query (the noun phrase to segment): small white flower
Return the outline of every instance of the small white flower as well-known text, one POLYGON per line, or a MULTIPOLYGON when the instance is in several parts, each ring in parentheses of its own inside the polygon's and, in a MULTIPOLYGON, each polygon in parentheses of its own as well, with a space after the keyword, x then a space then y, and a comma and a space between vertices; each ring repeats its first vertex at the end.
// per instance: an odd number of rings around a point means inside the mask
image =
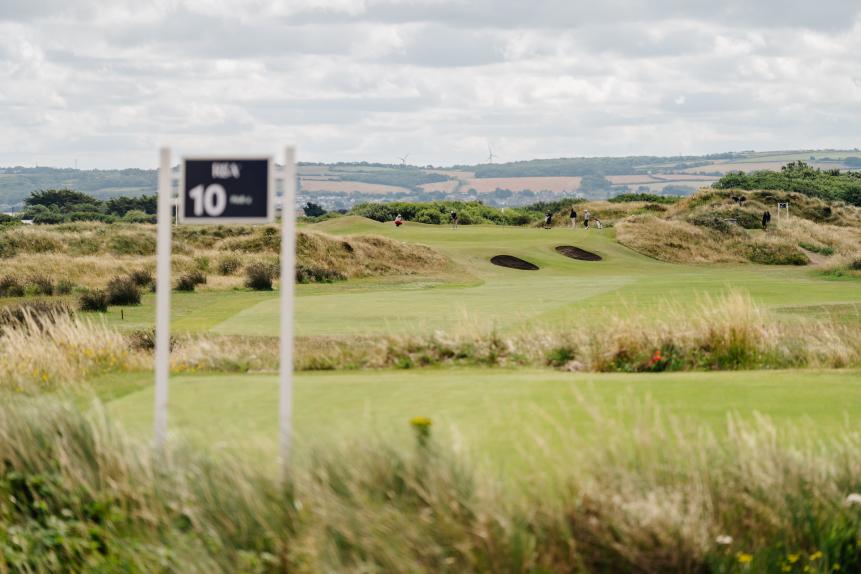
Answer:
POLYGON ((720 535, 716 537, 716 540, 717 544, 724 545, 728 545, 732 544, 733 540, 732 536, 726 535, 720 535))
POLYGON ((852 493, 847 496, 845 501, 845 505, 848 506, 857 505, 861 505, 861 493, 852 493))

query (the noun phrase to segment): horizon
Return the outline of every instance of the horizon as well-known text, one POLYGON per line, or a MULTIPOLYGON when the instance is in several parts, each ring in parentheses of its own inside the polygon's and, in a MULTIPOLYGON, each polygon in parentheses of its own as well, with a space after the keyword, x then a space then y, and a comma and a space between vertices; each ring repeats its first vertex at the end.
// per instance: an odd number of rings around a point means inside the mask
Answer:
MULTIPOLYGON (((459 167, 470 167, 490 165, 500 165, 538 161, 568 160, 579 159, 601 159, 606 158, 615 159, 645 157, 653 157, 669 159, 690 158, 702 158, 727 154, 764 154, 771 155, 791 153, 850 152, 861 152, 861 148, 856 147, 850 148, 826 147, 822 148, 790 148, 759 150, 752 149, 716 151, 700 154, 670 155, 662 155, 650 153, 623 155, 595 155, 544 157, 535 157, 491 162, 440 164, 416 164, 407 162, 403 167, 422 169, 451 169, 459 167)), ((0 164, 0 169, 36 169, 41 168, 61 170, 94 171, 109 171, 129 169, 139 169, 148 171, 157 170, 158 166, 149 167, 127 166, 103 167, 96 166, 88 167, 69 165, 6 165, 0 164)), ((300 160, 296 165, 359 165, 363 164, 402 167, 400 163, 357 159, 349 161, 336 160, 332 161, 324 160, 320 161, 300 160)), ((182 157, 175 153, 177 159, 182 157)), ((272 153, 273 158, 278 154, 272 153)))

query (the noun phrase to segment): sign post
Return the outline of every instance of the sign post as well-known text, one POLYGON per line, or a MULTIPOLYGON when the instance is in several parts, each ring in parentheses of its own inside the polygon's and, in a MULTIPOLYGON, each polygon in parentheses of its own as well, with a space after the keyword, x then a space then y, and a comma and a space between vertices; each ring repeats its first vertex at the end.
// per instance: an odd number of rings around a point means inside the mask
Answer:
POLYGON ((171 211, 172 201, 171 148, 161 148, 160 153, 160 164, 158 182, 157 217, 156 321, 155 332, 155 388, 154 437, 155 449, 159 455, 164 454, 167 434, 167 406, 168 398, 170 321, 172 216, 171 211))
POLYGON ((296 180, 295 151, 293 147, 286 147, 285 152, 285 161, 283 179, 282 211, 281 278, 280 282, 281 298, 280 351, 279 450, 282 479, 286 479, 289 469, 289 458, 291 443, 293 387, 293 315, 295 271, 295 204, 296 180))
POLYGON ((777 202, 777 213, 778 225, 782 224, 782 217, 781 219, 782 212, 785 212, 785 223, 789 223, 790 214, 789 209, 789 202, 777 202))
MULTIPOLYGON (((272 157, 195 157, 184 159, 181 165, 177 218, 179 224, 257 224, 272 223, 275 215, 275 178, 272 157)), ((156 318, 154 441, 157 452, 163 453, 166 445, 168 421, 167 416, 170 343, 171 239, 171 199, 173 183, 170 148, 162 148, 160 155, 158 202, 157 293, 156 318)), ((296 172, 294 147, 286 147, 283 174, 281 272, 281 312, 279 430, 279 457, 284 477, 288 468, 292 419, 293 323, 293 306, 295 267, 295 208, 296 172)))

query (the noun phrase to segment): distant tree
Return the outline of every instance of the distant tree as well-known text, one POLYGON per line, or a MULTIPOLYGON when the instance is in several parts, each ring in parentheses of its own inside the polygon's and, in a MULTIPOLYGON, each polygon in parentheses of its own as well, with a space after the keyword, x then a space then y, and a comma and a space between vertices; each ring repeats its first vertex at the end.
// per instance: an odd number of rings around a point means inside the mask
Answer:
POLYGON ((65 213, 76 211, 91 211, 100 210, 104 207, 101 201, 84 193, 68 189, 46 189, 32 192, 29 197, 25 199, 25 205, 29 207, 34 207, 39 205, 47 207, 56 207, 60 212, 65 213))
POLYGON ((318 217, 326 214, 326 210, 318 204, 308 201, 303 209, 305 216, 310 217, 318 217))
POLYGON ((124 196, 110 199, 106 202, 106 208, 108 213, 121 217, 125 216, 129 211, 140 211, 149 215, 155 215, 157 212, 157 195, 145 195, 137 197, 128 197, 124 196))

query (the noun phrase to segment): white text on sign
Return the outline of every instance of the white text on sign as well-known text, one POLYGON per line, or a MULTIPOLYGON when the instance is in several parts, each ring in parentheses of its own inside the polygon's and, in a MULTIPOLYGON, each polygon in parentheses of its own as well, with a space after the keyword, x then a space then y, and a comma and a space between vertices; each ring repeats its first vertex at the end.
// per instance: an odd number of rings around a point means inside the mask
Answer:
POLYGON ((232 178, 236 179, 240 179, 240 167, 237 163, 231 162, 213 162, 211 169, 212 179, 228 179, 232 178))

